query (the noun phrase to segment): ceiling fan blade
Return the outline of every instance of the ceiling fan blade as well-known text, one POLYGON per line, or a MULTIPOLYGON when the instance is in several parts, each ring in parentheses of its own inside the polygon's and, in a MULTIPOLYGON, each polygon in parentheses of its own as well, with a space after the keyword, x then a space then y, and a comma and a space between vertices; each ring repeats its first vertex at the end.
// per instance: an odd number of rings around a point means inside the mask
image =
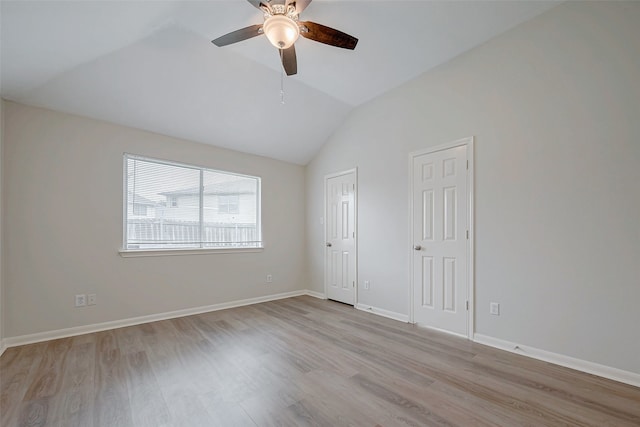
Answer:
POLYGON ((323 25, 308 21, 299 23, 304 27, 309 30, 307 31, 301 30, 300 35, 308 39, 333 46, 351 50, 355 49, 358 39, 352 36, 340 31, 323 25))
POLYGON ((246 0, 250 3, 255 7, 259 9, 262 9, 263 4, 268 6, 268 0, 246 0))
POLYGON ((262 26, 261 24, 254 25, 237 30, 224 35, 212 41, 213 44, 220 47, 224 46, 241 41, 263 34, 261 30, 262 26))
POLYGON ((312 0, 294 0, 288 2, 288 5, 295 5, 296 11, 299 14, 306 9, 309 4, 310 4, 312 0))
POLYGON ((297 74, 297 61, 295 49, 295 45, 293 45, 287 49, 281 49, 279 50, 284 70, 288 76, 297 74))
POLYGON ((258 9, 262 10, 263 12, 267 12, 271 13, 270 0, 246 0, 258 9))
POLYGON ((271 5, 280 4, 285 4, 286 0, 246 0, 250 3, 255 7, 262 10, 267 9, 271 12, 271 5))

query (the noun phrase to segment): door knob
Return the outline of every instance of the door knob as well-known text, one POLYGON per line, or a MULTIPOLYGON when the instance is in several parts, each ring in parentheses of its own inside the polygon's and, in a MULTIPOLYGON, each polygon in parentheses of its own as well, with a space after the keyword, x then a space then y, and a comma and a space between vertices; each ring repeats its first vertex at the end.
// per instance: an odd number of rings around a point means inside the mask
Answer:
POLYGON ((327 247, 331 247, 333 245, 331 243, 327 242, 326 245, 327 247))
POLYGON ((423 248, 419 245, 415 245, 414 248, 414 250, 419 251, 423 248))

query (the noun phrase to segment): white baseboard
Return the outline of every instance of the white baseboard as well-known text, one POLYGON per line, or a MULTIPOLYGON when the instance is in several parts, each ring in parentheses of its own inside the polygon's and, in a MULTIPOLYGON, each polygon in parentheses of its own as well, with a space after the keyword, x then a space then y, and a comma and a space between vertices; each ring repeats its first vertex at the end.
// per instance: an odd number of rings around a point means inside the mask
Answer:
POLYGON ((369 312, 384 317, 403 322, 408 323, 409 319, 407 315, 402 314, 371 306, 359 303, 355 305, 356 309, 363 311, 369 312))
POLYGON ((6 343, 4 339, 0 339, 0 355, 1 357, 7 347, 6 343))
POLYGON ((26 335, 5 338, 0 345, 0 349, 4 352, 4 348, 63 338, 97 332, 124 327, 131 326, 157 321, 193 315, 237 307, 305 295, 316 297, 321 294, 311 291, 301 290, 241 300, 162 313, 101 323, 62 329, 26 335))
POLYGON ((306 291, 306 295, 307 295, 320 299, 327 299, 326 295, 324 293, 308 290, 306 291))
POLYGON ((416 323, 416 326, 426 329, 427 329, 454 336, 468 340, 469 338, 467 335, 454 332, 443 329, 438 328, 422 324, 416 323))
POLYGON ((540 360, 577 370, 605 378, 635 386, 640 388, 640 374, 591 362, 552 352, 511 342, 480 334, 474 334, 473 341, 496 348, 540 360))

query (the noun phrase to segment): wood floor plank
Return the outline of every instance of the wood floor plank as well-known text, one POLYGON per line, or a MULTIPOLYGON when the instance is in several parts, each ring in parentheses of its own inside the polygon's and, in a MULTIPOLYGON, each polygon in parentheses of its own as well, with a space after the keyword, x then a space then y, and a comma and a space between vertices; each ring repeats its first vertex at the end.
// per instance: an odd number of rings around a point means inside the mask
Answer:
POLYGON ((302 394, 298 387, 293 385, 285 386, 273 385, 269 387, 262 387, 261 390, 241 402, 240 405, 256 425, 261 426, 276 426, 289 424, 286 420, 292 421, 286 412, 288 407, 297 403, 302 394))
POLYGON ((120 328, 113 331, 117 340, 121 355, 124 356, 137 353, 141 351, 145 351, 145 344, 144 339, 148 334, 144 332, 148 328, 143 329, 140 324, 135 326, 120 328))
POLYGON ((30 386, 25 395, 24 400, 33 400, 54 395, 59 391, 62 384, 63 373, 62 369, 68 352, 71 347, 72 338, 67 338, 50 341, 44 353, 37 372, 37 378, 30 386))
POLYGON ((112 426, 125 427, 133 425, 126 381, 125 368, 126 361, 122 358, 117 343, 116 334, 112 331, 98 332, 95 356, 96 364, 94 380, 95 388, 93 406, 94 426, 112 426))
POLYGON ((40 343, 7 349, 0 359, 2 363, 0 369, 0 425, 9 425, 12 419, 17 416, 20 409, 23 398, 33 382, 39 365, 48 344, 40 343))
POLYGON ((640 389, 422 328, 380 317, 340 304, 308 297, 298 297, 7 349, 0 359, 0 423, 3 427, 30 426, 82 427, 145 426, 372 426, 572 426, 613 427, 640 426, 640 389))
POLYGON ((22 402, 19 413, 19 416, 17 425, 21 426, 38 427, 42 427, 49 424, 48 418, 49 412, 49 397, 42 397, 22 402))
POLYGON ((202 402, 210 417, 210 423, 207 427, 257 427, 257 425, 246 412, 239 403, 217 402, 219 403, 209 403, 205 397, 203 397, 202 402))
POLYGON ((140 351, 136 353, 131 353, 126 356, 126 374, 133 424, 137 426, 148 426, 152 427, 170 425, 170 417, 168 408, 160 390, 154 373, 151 368, 145 352, 140 351))
POLYGON ((376 425, 381 418, 389 415, 388 410, 384 409, 372 396, 360 393, 356 385, 341 375, 327 371, 316 370, 306 374, 303 381, 299 385, 304 394, 301 402, 306 412, 321 420, 323 425, 340 426, 376 425))
POLYGON ((95 340, 88 340, 86 336, 73 337, 71 348, 66 358, 63 371, 62 386, 60 393, 52 397, 50 402, 52 407, 51 418, 48 423, 58 424, 70 427, 79 427, 91 425, 93 421, 93 401, 92 397, 95 384, 95 340))

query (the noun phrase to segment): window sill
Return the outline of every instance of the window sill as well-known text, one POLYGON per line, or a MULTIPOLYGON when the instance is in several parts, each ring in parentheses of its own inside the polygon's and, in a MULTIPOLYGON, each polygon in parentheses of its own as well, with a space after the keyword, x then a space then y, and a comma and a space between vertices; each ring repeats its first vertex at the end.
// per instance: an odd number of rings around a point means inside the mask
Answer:
POLYGON ((216 254, 247 253, 258 253, 263 251, 264 247, 256 247, 252 248, 210 248, 168 249, 120 249, 119 252, 120 256, 125 258, 134 257, 144 257, 167 256, 193 255, 216 254))

